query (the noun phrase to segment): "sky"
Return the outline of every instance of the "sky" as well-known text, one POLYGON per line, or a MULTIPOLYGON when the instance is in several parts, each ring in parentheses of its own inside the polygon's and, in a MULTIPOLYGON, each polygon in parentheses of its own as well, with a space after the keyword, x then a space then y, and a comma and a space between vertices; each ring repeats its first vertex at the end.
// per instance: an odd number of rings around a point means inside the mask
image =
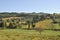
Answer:
POLYGON ((60 13, 60 0, 0 0, 0 12, 40 12, 53 13, 60 13))

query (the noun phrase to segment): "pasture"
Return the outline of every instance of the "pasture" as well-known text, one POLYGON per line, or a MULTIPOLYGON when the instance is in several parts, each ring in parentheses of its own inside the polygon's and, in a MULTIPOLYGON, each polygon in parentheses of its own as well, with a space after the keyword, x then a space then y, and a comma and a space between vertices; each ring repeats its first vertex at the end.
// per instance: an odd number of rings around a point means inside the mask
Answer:
POLYGON ((3 29, 5 30, 0 30, 0 40, 60 40, 60 31, 45 30, 43 31, 42 32, 40 35, 39 31, 33 30, 29 30, 17 29, 3 29))

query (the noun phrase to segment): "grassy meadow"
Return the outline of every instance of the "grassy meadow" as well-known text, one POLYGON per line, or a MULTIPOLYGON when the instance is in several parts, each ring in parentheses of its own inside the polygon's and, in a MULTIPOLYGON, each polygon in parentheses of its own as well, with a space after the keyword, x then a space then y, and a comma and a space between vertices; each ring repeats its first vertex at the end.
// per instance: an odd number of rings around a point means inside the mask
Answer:
POLYGON ((16 29, 6 29, 4 30, 0 30, 0 40, 60 40, 60 31, 56 31, 48 30, 44 30, 40 35, 39 31, 33 30, 28 30, 16 29))
MULTIPOLYGON (((0 40, 60 40, 60 31, 48 30, 43 30, 41 33, 41 35, 39 31, 32 29, 30 30, 24 29, 29 27, 26 25, 20 25, 23 27, 20 29, 0 29, 0 40)), ((51 25, 51 20, 43 20, 45 21, 38 22, 34 25, 38 28, 41 27, 45 29, 49 29, 51 27, 50 23, 51 25)), ((60 26, 58 24, 54 24, 54 28, 56 29, 60 29, 60 26)), ((30 28, 32 28, 31 26, 30 28)))
POLYGON ((0 40, 60 40, 60 14, 54 13, 53 14, 41 12, 38 13, 34 12, 30 13, 20 12, 22 13, 14 12, 3 12, 1 13, 0 11, 0 40))

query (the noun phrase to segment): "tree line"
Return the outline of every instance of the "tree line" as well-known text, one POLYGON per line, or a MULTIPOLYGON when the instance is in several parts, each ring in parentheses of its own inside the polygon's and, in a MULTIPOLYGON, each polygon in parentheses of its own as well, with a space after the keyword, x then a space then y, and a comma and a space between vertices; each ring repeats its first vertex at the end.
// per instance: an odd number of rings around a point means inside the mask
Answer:
MULTIPOLYGON (((53 24, 58 23, 60 26, 60 14, 54 13, 53 14, 41 12, 37 13, 36 12, 28 13, 21 12, 21 13, 14 12, 8 13, 10 12, 4 12, 0 13, 0 19, 2 18, 15 17, 23 17, 27 19, 26 22, 27 26, 28 24, 28 29, 30 29, 30 25, 31 23, 33 29, 35 26, 34 22, 35 23, 36 23, 40 21, 42 21, 46 19, 52 19, 54 21, 51 23, 55 23, 53 24), (30 19, 31 18, 33 19, 30 19)), ((10 28, 14 28, 13 27, 16 28, 17 24, 15 27, 12 25, 15 23, 10 22, 9 26, 10 24, 10 28)), ((2 26, 3 23, 4 25, 4 21, 1 20, 0 21, 2 21, 2 23, 0 25, 2 26)), ((16 22, 17 23, 20 21, 16 22)), ((19 24, 18 26, 20 26, 19 24)), ((13 20, 12 19, 12 21, 13 21, 13 20)))

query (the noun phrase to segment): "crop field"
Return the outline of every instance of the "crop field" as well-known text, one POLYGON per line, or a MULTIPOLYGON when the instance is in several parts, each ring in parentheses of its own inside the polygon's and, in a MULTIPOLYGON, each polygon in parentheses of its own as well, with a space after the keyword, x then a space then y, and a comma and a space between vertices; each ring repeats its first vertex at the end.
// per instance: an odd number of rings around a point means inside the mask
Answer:
POLYGON ((33 30, 29 30, 17 29, 3 29, 5 30, 0 30, 0 40, 60 40, 60 32, 58 31, 45 30, 40 34, 39 31, 33 30))

